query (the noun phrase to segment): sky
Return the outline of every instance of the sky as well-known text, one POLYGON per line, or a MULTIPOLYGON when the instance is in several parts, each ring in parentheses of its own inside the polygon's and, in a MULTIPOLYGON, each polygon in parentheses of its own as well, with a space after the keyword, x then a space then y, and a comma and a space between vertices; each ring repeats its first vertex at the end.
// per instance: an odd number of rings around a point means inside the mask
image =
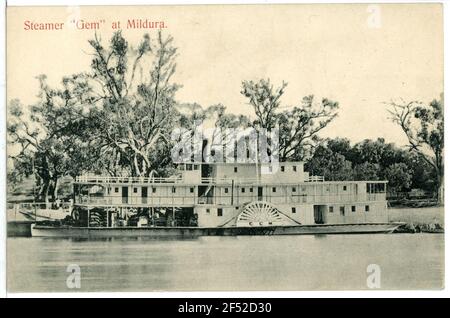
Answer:
POLYGON ((339 102, 339 116, 319 136, 348 138, 353 142, 381 137, 400 145, 407 144, 401 129, 389 120, 386 102, 402 98, 407 101, 418 100, 428 103, 443 91, 443 21, 441 4, 391 4, 373 5, 361 4, 303 5, 239 5, 94 7, 9 7, 7 13, 7 99, 18 98, 25 104, 36 102, 38 90, 37 74, 46 74, 50 85, 58 85, 62 76, 89 70, 90 60, 88 40, 97 32, 106 43, 113 32, 112 23, 120 21, 124 35, 131 45, 136 45, 146 32, 155 37, 156 29, 126 29, 127 19, 147 19, 151 21, 165 21, 164 33, 172 35, 178 48, 177 69, 174 80, 183 85, 176 97, 182 103, 198 103, 204 107, 219 103, 225 104, 229 113, 252 114, 252 109, 240 93, 242 81, 269 78, 275 86, 285 80, 288 84, 281 104, 287 108, 300 104, 303 96, 313 94, 318 98, 326 97, 339 102), (40 23, 64 23, 62 30, 24 30, 25 21, 40 23), (89 22, 101 21, 99 30, 75 29, 70 20, 89 22))

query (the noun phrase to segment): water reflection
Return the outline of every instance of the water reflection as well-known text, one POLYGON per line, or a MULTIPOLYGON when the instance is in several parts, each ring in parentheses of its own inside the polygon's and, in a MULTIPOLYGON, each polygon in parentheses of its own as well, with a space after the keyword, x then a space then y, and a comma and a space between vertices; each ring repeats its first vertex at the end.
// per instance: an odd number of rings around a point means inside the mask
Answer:
POLYGON ((78 239, 42 238, 8 238, 8 291, 69 291, 66 286, 68 264, 78 264, 81 269, 81 291, 143 291, 166 290, 271 290, 366 289, 366 269, 369 264, 378 264, 382 271, 381 289, 436 289, 442 287, 444 271, 444 235, 417 234, 385 235, 372 235, 259 236, 215 237, 204 237, 189 239, 115 238, 78 239))

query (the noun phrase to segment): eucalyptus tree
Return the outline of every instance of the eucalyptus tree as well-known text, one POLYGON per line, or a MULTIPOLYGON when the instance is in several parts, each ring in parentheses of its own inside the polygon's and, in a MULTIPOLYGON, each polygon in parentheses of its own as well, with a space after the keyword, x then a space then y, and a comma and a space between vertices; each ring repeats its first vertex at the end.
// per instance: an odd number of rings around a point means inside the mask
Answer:
POLYGON ((403 101, 397 102, 391 101, 389 112, 394 123, 398 124, 408 139, 408 148, 416 154, 434 170, 435 174, 436 187, 435 191, 438 202, 443 204, 444 194, 444 162, 443 158, 444 152, 444 107, 443 94, 439 100, 435 99, 428 104, 426 104, 416 101, 407 102, 403 101))
POLYGON ((175 59, 177 52, 171 36, 163 37, 161 30, 153 40, 149 35, 145 35, 137 47, 133 49, 119 31, 114 34, 108 45, 104 45, 98 36, 89 41, 93 51, 90 79, 94 82, 93 87, 100 99, 99 110, 94 118, 98 123, 96 137, 103 152, 112 159, 109 170, 119 165, 126 173, 132 176, 148 176, 162 169, 170 158, 168 150, 170 143, 170 133, 174 125, 176 104, 175 94, 180 86, 172 82, 172 77, 176 69, 175 59))
POLYGON ((74 177, 87 169, 96 159, 96 151, 90 148, 90 134, 92 123, 89 117, 89 107, 84 107, 91 104, 90 88, 87 84, 87 78, 83 73, 62 78, 62 87, 58 89, 50 88, 47 84, 45 74, 38 77, 40 85, 38 101, 32 105, 24 106, 17 98, 10 101, 8 107, 8 121, 7 128, 9 148, 8 156, 12 161, 14 167, 9 174, 9 181, 14 182, 22 181, 24 177, 34 176, 38 186, 37 193, 37 200, 46 202, 50 199, 57 200, 60 177, 69 176, 74 177))
POLYGON ((107 173, 114 175, 148 176, 155 172, 163 173, 170 160, 170 141, 168 137, 176 119, 176 108, 175 93, 180 86, 171 82, 176 69, 175 59, 177 50, 173 45, 173 38, 158 32, 154 39, 145 34, 136 48, 131 47, 120 32, 116 32, 105 45, 97 35, 89 41, 92 59, 90 69, 82 73, 64 76, 57 87, 49 87, 45 75, 38 76, 39 92, 36 103, 25 106, 18 100, 10 100, 8 110, 8 126, 9 158, 13 165, 8 176, 10 181, 19 181, 28 176, 35 175, 39 196, 42 200, 56 199, 58 192, 58 182, 62 176, 74 176, 87 172, 107 173))
POLYGON ((278 126, 279 131, 279 145, 278 154, 281 161, 292 160, 302 160, 311 153, 311 151, 318 141, 318 133, 328 125, 337 115, 337 111, 339 104, 326 98, 317 101, 313 95, 304 96, 299 105, 287 110, 280 110, 287 107, 281 105, 281 99, 287 87, 287 83, 283 82, 279 87, 274 87, 269 80, 261 79, 257 82, 251 81, 243 81, 242 86, 241 94, 247 98, 249 104, 253 109, 257 119, 253 123, 254 127, 270 130, 278 126))

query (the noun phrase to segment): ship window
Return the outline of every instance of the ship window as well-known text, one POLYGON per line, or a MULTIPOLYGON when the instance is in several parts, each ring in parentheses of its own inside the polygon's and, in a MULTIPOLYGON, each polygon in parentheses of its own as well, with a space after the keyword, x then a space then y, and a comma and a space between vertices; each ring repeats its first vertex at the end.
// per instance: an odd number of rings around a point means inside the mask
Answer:
POLYGON ((174 186, 172 189, 172 193, 176 193, 176 188, 174 186))
POLYGON ((229 189, 228 191, 228 188, 224 188, 224 192, 227 193, 228 193, 229 189))
POLYGON ((340 208, 340 213, 343 217, 345 214, 345 208, 346 207, 342 206, 340 208))
POLYGON ((352 206, 351 209, 352 212, 356 212, 356 206, 352 206))
POLYGON ((276 192, 276 187, 272 187, 272 192, 276 193, 274 192, 276 192))
POLYGON ((135 188, 133 188, 133 192, 136 193, 138 192, 138 190, 135 186, 135 188))
POLYGON ((281 166, 281 172, 284 172, 285 170, 285 166, 281 166))
POLYGON ((194 170, 198 170, 199 168, 199 166, 197 165, 195 165, 193 166, 194 170))
POLYGON ((369 205, 366 205, 365 207, 365 211, 368 212, 369 212, 369 205))
POLYGON ((293 166, 293 171, 296 172, 297 170, 297 166, 293 166))
POLYGON ((296 208, 294 207, 292 207, 292 213, 296 213, 296 208))
POLYGON ((153 187, 152 190, 153 193, 156 193, 156 188, 153 187))
POLYGON ((249 191, 252 192, 253 192, 253 188, 250 188, 249 191))
POLYGON ((117 193, 119 192, 119 188, 117 187, 116 186, 114 190, 116 194, 117 193))
POLYGON ((244 193, 245 193, 245 188, 241 188, 241 192, 244 193))
POLYGON ((208 213, 210 213, 210 209, 206 209, 206 213, 210 214, 208 213))
POLYGON ((369 193, 384 193, 385 191, 385 185, 382 183, 367 183, 366 186, 366 192, 369 193))
POLYGON ((334 212, 334 207, 332 206, 329 207, 329 212, 332 213, 334 212))
POLYGON ((238 168, 236 167, 234 167, 234 173, 237 173, 238 172, 238 168))
POLYGON ((190 189, 190 193, 194 193, 194 188, 192 186, 190 189))
POLYGON ((239 210, 239 206, 236 206, 235 209, 238 210, 239 210))
POLYGON ((347 190, 347 186, 343 186, 343 191, 346 191, 347 190))
POLYGON ((222 208, 218 208, 217 211, 217 216, 219 216, 219 217, 223 215, 223 209, 222 208))
POLYGON ((192 164, 187 164, 186 166, 186 170, 187 170, 191 171, 192 169, 192 164))
POLYGON ((294 187, 292 187, 292 192, 296 192, 296 188, 294 187))

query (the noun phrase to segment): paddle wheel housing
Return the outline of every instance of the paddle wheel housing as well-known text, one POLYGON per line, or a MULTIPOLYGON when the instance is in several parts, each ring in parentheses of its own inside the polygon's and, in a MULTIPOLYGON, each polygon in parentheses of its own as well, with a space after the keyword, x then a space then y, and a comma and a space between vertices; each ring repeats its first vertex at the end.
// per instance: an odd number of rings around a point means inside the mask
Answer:
POLYGON ((244 206, 242 211, 237 217, 236 222, 236 226, 248 226, 252 227, 259 226, 276 226, 287 225, 279 210, 275 207, 269 203, 262 201, 255 201, 249 203, 244 206))

